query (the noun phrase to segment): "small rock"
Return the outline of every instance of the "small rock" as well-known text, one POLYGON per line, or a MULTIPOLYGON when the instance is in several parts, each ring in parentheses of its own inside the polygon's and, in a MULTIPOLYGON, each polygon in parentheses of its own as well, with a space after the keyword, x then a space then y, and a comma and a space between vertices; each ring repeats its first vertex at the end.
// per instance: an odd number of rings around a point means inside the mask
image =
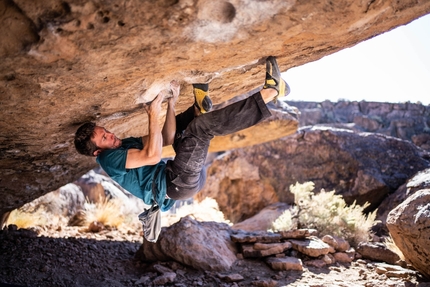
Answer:
POLYGON ((317 230, 313 229, 295 229, 297 230, 281 231, 280 233, 283 239, 303 239, 312 236, 317 235, 317 230))
POLYGON ((318 259, 314 259, 316 260, 310 260, 305 262, 305 265, 309 266, 318 267, 316 268, 321 268, 325 266, 326 266, 326 264, 324 260, 318 259))
POLYGON ((152 281, 154 285, 163 285, 170 282, 174 282, 174 281, 176 277, 176 273, 172 272, 167 272, 162 275, 157 277, 152 281))
POLYGON ((327 254, 323 256, 322 260, 327 264, 334 264, 336 261, 333 255, 329 254, 327 254))
POLYGON ((242 275, 238 274, 227 274, 225 275, 221 274, 216 275, 221 279, 225 281, 230 283, 234 282, 238 282, 244 280, 244 277, 242 275))
POLYGON ((336 252, 335 254, 334 252, 334 257, 337 262, 344 263, 351 263, 353 261, 353 257, 351 258, 352 257, 348 254, 344 252, 336 252))
POLYGON ((145 284, 147 283, 150 281, 150 277, 148 276, 143 276, 133 284, 138 285, 143 284, 147 285, 145 284))
POLYGON ((282 253, 287 250, 291 248, 291 246, 292 246, 290 242, 285 242, 283 243, 274 243, 268 244, 260 243, 256 243, 253 245, 243 245, 242 247, 243 255, 245 258, 256 257, 266 257, 268 256, 282 253))
POLYGON ((278 282, 274 280, 270 279, 271 280, 265 280, 253 281, 251 282, 252 286, 259 287, 273 287, 277 286, 278 282))
POLYGON ((294 249, 302 253, 311 257, 318 257, 329 253, 331 247, 320 239, 316 237, 311 237, 310 239, 302 240, 290 240, 294 249))
POLYGON ((338 243, 337 242, 334 238, 334 237, 330 235, 326 235, 322 237, 321 240, 331 246, 336 249, 338 247, 338 243))
POLYGON ((88 228, 88 231, 95 233, 99 232, 104 229, 104 225, 101 223, 97 221, 92 221, 94 222, 91 222, 88 228))
POLYGON ((248 232, 241 230, 235 230, 235 233, 231 235, 231 239, 233 242, 242 243, 256 243, 254 242, 271 243, 280 242, 281 236, 281 235, 277 233, 259 232, 248 232))
POLYGON ((398 271, 388 271, 385 273, 388 278, 393 278, 391 277, 398 278, 407 278, 411 275, 415 275, 414 274, 410 272, 398 271))
POLYGON ((303 269, 303 265, 301 260, 297 258, 293 257, 287 257, 281 258, 269 257, 266 261, 267 264, 274 270, 295 270, 302 271, 303 269))
POLYGON ((154 264, 153 266, 154 270, 162 274, 167 273, 172 273, 173 271, 171 269, 159 264, 154 264))

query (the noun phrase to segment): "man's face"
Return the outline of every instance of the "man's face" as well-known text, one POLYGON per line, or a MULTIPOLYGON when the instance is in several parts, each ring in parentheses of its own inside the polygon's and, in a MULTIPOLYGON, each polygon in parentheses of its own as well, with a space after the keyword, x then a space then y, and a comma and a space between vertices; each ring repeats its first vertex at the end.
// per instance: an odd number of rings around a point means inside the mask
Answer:
POLYGON ((95 136, 91 139, 94 143, 100 150, 111 149, 119 148, 121 145, 122 143, 123 142, 112 133, 108 131, 104 128, 99 126, 96 126, 94 130, 95 136))

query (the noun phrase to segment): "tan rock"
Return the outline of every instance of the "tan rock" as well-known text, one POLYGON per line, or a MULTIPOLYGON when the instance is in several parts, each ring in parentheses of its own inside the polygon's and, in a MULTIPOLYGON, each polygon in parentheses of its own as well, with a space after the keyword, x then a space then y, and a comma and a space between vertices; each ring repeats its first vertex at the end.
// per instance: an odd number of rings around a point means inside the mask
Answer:
POLYGON ((235 224, 231 227, 234 229, 239 229, 249 231, 266 231, 271 229, 273 222, 286 210, 291 206, 285 203, 278 202, 269 205, 265 207, 253 216, 245 220, 235 224))
POLYGON ((244 280, 244 277, 242 275, 235 273, 237 274, 218 274, 218 277, 223 280, 227 282, 238 282, 244 280))
POLYGON ((418 270, 426 276, 430 278, 430 248, 430 229, 427 227, 430 226, 430 209, 429 205, 430 199, 430 189, 423 189, 418 191, 390 212, 387 218, 387 225, 394 242, 402 252, 407 262, 414 266, 418 270))
POLYGON ((312 238, 300 241, 301 240, 289 240, 292 244, 292 248, 302 253, 311 257, 319 257, 319 256, 328 254, 330 250, 330 246, 318 238, 314 237, 312 237, 312 238))
POLYGON ((400 258, 398 254, 397 254, 393 251, 387 248, 387 246, 383 244, 378 242, 374 243, 370 242, 361 242, 357 247, 357 252, 361 254, 364 258, 366 258, 377 261, 381 261, 393 264, 400 260, 400 258))
POLYGON ((291 246, 292 246, 290 242, 284 242, 282 243, 274 243, 268 244, 260 243, 256 243, 252 245, 243 245, 242 250, 243 254, 245 258, 254 257, 265 257, 282 253, 291 248, 291 246))
POLYGON ((303 239, 308 237, 313 236, 317 234, 317 230, 313 229, 294 229, 296 230, 282 231, 280 233, 283 239, 303 239))
POLYGON ((342 263, 350 263, 352 262, 354 258, 350 256, 350 255, 344 252, 337 252, 333 254, 333 255, 336 261, 342 263))
POLYGON ((231 234, 231 239, 233 242, 240 243, 253 243, 257 242, 264 243, 271 243, 280 242, 281 238, 280 234, 276 233, 260 232, 248 232, 241 230, 234 230, 232 236, 231 234))
POLYGON ((323 260, 319 259, 317 259, 313 260, 305 261, 305 265, 310 266, 316 267, 318 268, 322 268, 328 264, 323 260))
POLYGON ((303 265, 301 260, 297 258, 293 257, 287 257, 281 258, 269 257, 266 261, 266 262, 272 269, 277 270, 293 270, 302 271, 303 269, 303 265))

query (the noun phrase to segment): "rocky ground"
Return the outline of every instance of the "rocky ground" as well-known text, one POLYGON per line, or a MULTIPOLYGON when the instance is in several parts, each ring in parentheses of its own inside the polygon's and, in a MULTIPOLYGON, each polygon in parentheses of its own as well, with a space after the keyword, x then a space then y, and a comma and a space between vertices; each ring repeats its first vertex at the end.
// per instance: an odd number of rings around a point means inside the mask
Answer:
POLYGON ((304 271, 273 271, 264 262, 240 258, 229 272, 207 272, 197 271, 175 262, 142 263, 133 257, 143 241, 139 226, 122 230, 103 230, 97 233, 93 233, 82 227, 51 227, 24 229, 18 229, 12 225, 0 231, 0 286, 144 286, 280 286, 364 286, 368 287, 391 286, 418 286, 422 287, 430 285, 418 275, 399 275, 392 277, 380 273, 374 262, 358 259, 347 265, 337 264, 321 268, 305 266, 304 271))

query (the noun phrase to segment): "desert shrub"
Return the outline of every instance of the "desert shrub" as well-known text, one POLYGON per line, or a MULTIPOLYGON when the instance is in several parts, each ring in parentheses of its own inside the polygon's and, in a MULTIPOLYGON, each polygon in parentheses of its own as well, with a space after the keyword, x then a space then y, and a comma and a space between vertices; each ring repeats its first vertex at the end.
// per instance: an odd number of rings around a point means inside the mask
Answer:
POLYGON ((289 210, 285 210, 272 224, 271 228, 268 230, 271 232, 287 231, 292 229, 296 227, 296 225, 293 220, 292 212, 289 210))
POLYGON ((113 227, 117 228, 125 221, 125 217, 122 211, 123 207, 123 202, 118 198, 108 199, 110 198, 106 198, 96 203, 88 203, 87 201, 86 208, 86 220, 88 224, 95 221, 100 223, 108 227, 113 227))
POLYGON ((297 212, 298 228, 312 228, 317 230, 320 235, 333 235, 341 237, 349 241, 354 246, 363 241, 367 241, 370 229, 373 224, 376 217, 376 211, 365 215, 363 211, 369 204, 367 203, 362 206, 355 204, 347 205, 341 195, 336 195, 334 191, 327 192, 322 190, 317 194, 313 193, 314 187, 314 183, 310 182, 290 186, 290 190, 294 194, 295 208, 285 212, 276 220, 272 223, 272 230, 277 231, 288 230, 294 227, 293 218, 291 211, 296 215, 297 212))
POLYGON ((368 214, 364 214, 364 209, 370 205, 367 203, 362 206, 355 204, 347 205, 341 195, 336 195, 334 191, 327 192, 322 190, 317 194, 313 194, 314 185, 311 181, 304 184, 298 184, 290 186, 291 191, 295 197, 295 203, 298 208, 298 221, 300 227, 310 228, 314 228, 322 235, 328 234, 338 236, 348 240, 354 246, 363 241, 367 241, 370 229, 373 224, 376 217, 376 211, 368 214))

